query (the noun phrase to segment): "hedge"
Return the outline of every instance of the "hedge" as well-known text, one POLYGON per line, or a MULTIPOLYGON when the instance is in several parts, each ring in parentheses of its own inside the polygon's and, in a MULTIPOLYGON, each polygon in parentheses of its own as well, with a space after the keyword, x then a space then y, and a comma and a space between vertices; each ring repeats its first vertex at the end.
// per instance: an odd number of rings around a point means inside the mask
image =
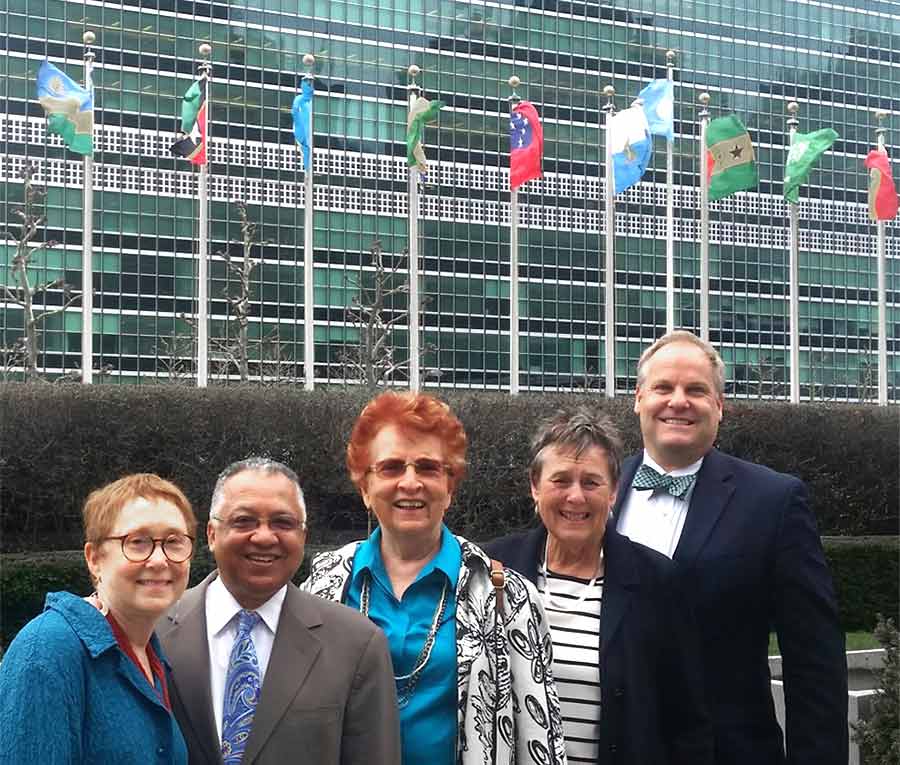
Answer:
MULTIPOLYGON (((365 529, 365 514, 344 467, 344 447, 353 422, 368 396, 353 388, 310 392, 284 387, 189 388, 177 386, 65 386, 0 383, 0 552, 73 549, 81 546, 80 508, 90 490, 131 471, 154 471, 177 482, 186 492, 204 522, 215 475, 230 462, 252 454, 265 454, 295 467, 307 494, 314 542, 335 545, 365 529)), ((898 530, 898 444, 897 409, 862 405, 791 405, 767 402, 727 402, 718 444, 726 451, 802 477, 808 485, 820 532, 827 534, 896 534, 898 530)), ((470 441, 469 470, 447 519, 453 529, 472 539, 488 539, 527 524, 533 511, 525 471, 528 443, 536 420, 564 402, 589 400, 604 407, 620 426, 629 452, 640 448, 640 434, 630 398, 606 400, 596 394, 520 395, 440 392, 465 424, 470 441)))
MULTIPOLYGON (((823 543, 837 590, 842 624, 846 631, 874 629, 879 612, 897 622, 900 618, 900 540, 894 536, 869 538, 824 538, 823 543)), ((3 595, 0 611, 0 646, 6 646, 22 626, 42 609, 45 593, 64 589, 84 596, 92 590, 81 550, 64 552, 36 554, 13 554, 0 556, 0 591, 3 595)), ((192 562, 190 585, 200 582, 215 565, 207 549, 203 546, 192 562)), ((317 552, 328 547, 308 545, 305 560, 294 581, 299 584, 306 576, 308 563, 317 552)))

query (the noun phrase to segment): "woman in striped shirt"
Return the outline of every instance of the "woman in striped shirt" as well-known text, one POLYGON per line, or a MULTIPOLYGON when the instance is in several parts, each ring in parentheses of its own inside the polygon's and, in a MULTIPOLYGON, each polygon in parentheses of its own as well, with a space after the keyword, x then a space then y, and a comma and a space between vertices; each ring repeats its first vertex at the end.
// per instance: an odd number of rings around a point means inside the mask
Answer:
POLYGON ((534 582, 543 598, 553 642, 552 670, 560 697, 568 763, 625 763, 632 765, 702 764, 714 761, 711 730, 703 698, 696 633, 692 615, 680 596, 671 560, 606 528, 609 512, 614 503, 622 456, 621 440, 614 426, 598 409, 582 406, 558 412, 541 425, 532 442, 530 473, 531 492, 541 524, 528 532, 505 537, 484 547, 487 553, 534 582))

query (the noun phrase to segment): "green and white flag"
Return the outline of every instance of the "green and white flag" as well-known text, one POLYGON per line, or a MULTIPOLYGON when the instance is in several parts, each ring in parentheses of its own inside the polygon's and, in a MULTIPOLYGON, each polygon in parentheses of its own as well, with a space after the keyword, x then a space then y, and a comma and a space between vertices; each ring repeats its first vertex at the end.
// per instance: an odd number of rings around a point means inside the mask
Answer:
POLYGON ((799 188, 805 182, 812 167, 840 136, 831 127, 806 134, 795 133, 791 144, 786 163, 784 175, 784 196, 787 201, 794 203, 799 203, 799 188))
POLYGON ((420 96, 414 102, 408 113, 406 138, 407 150, 407 163, 410 167, 416 165, 422 174, 428 171, 427 163, 422 143, 425 125, 436 120, 439 111, 445 104, 440 101, 430 101, 420 96))
POLYGON ((709 185, 709 200, 719 200, 739 191, 757 188, 758 176, 752 143, 747 129, 735 115, 729 115, 710 121, 706 131, 707 165, 707 177, 709 185))

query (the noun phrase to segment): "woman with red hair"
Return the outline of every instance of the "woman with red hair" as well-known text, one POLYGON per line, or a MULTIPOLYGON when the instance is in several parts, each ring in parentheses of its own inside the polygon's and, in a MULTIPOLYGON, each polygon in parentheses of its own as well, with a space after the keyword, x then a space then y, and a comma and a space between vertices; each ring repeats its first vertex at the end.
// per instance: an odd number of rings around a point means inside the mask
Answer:
POLYGON ((385 392, 369 403, 356 421, 347 450, 347 467, 368 511, 376 517, 380 526, 367 539, 315 557, 305 590, 362 611, 385 631, 391 648, 400 716, 404 765, 484 765, 488 763, 561 764, 565 759, 559 701, 550 671, 550 639, 543 609, 534 586, 517 573, 497 567, 492 581, 492 562, 478 546, 451 534, 442 521, 466 470, 466 436, 462 425, 445 404, 426 394, 385 392))

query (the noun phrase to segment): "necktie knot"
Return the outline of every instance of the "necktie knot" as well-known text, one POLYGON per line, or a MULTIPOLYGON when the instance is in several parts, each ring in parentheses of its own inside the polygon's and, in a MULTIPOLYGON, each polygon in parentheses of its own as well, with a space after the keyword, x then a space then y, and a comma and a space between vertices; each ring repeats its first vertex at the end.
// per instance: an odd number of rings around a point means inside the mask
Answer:
POLYGON ((262 620, 257 612, 253 611, 241 610, 239 614, 238 631, 237 640, 245 638, 251 633, 253 628, 262 620))
POLYGON ((647 464, 642 464, 632 482, 632 488, 639 490, 648 490, 665 492, 676 498, 683 500, 696 481, 697 473, 677 477, 666 474, 660 473, 647 464))

